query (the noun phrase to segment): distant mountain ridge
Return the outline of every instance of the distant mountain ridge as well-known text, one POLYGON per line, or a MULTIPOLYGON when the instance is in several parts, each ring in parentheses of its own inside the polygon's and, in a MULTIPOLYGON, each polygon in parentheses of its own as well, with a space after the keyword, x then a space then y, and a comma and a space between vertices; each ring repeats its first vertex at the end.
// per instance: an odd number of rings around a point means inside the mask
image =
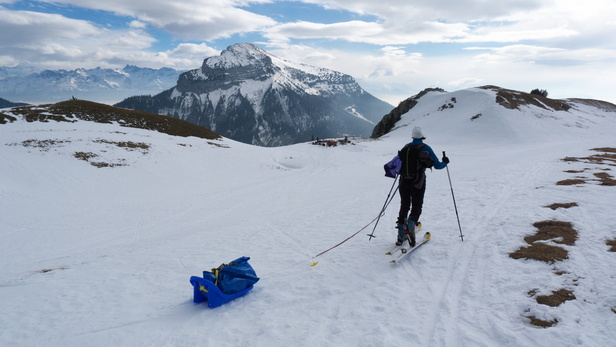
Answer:
POLYGON ((11 102, 11 101, 1 98, 0 99, 0 108, 7 108, 12 107, 23 106, 28 105, 25 103, 11 102))
POLYGON ((73 97, 106 103, 113 103, 135 94, 156 94, 173 86, 182 71, 169 68, 153 69, 128 65, 121 69, 106 69, 102 68, 86 69, 80 68, 73 70, 46 70, 38 72, 23 73, 19 70, 2 68, 0 72, 0 97, 11 100, 33 103, 51 103, 69 99, 73 97))
POLYGON ((179 77, 176 86, 155 96, 137 96, 126 99, 115 106, 152 112, 176 117, 207 128, 237 141, 263 146, 278 146, 310 140, 314 137, 326 137, 347 135, 369 136, 374 126, 393 106, 365 92, 351 76, 335 71, 287 61, 277 57, 252 44, 242 43, 230 46, 218 56, 206 58, 201 68, 182 73, 179 77))

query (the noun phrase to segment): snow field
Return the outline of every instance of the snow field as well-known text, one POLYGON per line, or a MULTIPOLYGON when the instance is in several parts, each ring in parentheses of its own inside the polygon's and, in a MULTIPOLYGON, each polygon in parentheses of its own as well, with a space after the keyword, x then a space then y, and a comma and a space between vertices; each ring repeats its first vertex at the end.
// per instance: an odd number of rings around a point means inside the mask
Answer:
POLYGON ((459 115, 477 114, 463 95, 434 93, 398 123, 399 128, 381 139, 330 148, 304 144, 275 148, 259 148, 227 140, 208 141, 85 122, 67 124, 17 122, 0 126, 0 225, 2 233, 0 283, 0 341, 3 345, 122 346, 144 345, 265 346, 395 346, 402 344, 425 346, 519 346, 608 345, 614 341, 614 255, 606 250, 605 239, 614 238, 616 225, 610 215, 616 202, 612 188, 592 183, 577 186, 556 186, 558 180, 573 177, 564 170, 585 168, 589 164, 561 162, 565 156, 588 156, 591 148, 613 146, 614 121, 605 117, 583 118, 583 127, 567 126, 571 119, 530 117, 536 110, 522 114, 533 121, 509 120, 507 111, 488 119, 488 112, 475 120, 459 115), (383 176, 383 166, 408 140, 412 125, 423 125, 428 143, 439 156, 444 149, 451 160, 449 170, 465 240, 461 242, 446 169, 428 173, 428 187, 422 216, 423 232, 431 232, 432 240, 401 263, 393 266, 384 252, 394 240, 399 200, 397 194, 379 222, 374 239, 367 240, 374 223, 338 247, 315 258, 319 254, 360 230, 377 216, 394 181, 383 176), (189 277, 241 256, 248 256, 261 280, 248 295, 216 309, 193 304, 189 277), (523 238, 534 232, 533 222, 552 219, 572 222, 579 235, 575 246, 566 246, 570 259, 555 264, 513 259, 507 255, 525 244, 523 238), (541 296, 561 288, 572 289, 577 298, 554 308, 539 304, 527 293, 535 288, 541 296), (127 165, 100 169, 72 156, 77 150, 100 153, 102 160, 122 162, 127 165), (149 144, 146 153, 92 141, 101 138, 114 142, 129 140, 149 144), (29 139, 67 139, 44 150, 16 144, 29 139), (546 329, 529 325, 529 315, 546 320, 558 319, 558 324, 546 329), (456 96, 455 108, 437 114, 434 107, 452 98, 456 96), (553 210, 543 207, 556 202, 578 202, 578 207, 553 210))

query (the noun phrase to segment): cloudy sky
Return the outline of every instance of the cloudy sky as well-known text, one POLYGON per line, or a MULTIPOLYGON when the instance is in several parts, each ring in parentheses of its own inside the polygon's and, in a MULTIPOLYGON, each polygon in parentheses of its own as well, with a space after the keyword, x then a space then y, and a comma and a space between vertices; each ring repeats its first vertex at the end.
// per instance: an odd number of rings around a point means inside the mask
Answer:
POLYGON ((535 88, 546 89, 553 98, 579 97, 601 99, 616 103, 616 1, 612 0, 321 0, 278 1, 274 0, 64 0, 34 1, 0 0, 0 67, 34 67, 38 69, 66 69, 104 67, 122 67, 128 64, 151 68, 170 67, 180 69, 197 69, 206 57, 218 54, 230 44, 249 41, 282 58, 335 70, 351 75, 370 93, 394 105, 428 87, 440 87, 449 91, 489 84, 528 92, 535 88))

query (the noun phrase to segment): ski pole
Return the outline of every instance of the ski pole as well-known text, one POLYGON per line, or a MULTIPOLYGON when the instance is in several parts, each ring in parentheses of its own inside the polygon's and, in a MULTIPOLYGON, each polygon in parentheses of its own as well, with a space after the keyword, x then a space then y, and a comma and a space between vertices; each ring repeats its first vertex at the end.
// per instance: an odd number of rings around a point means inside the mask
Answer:
MULTIPOLYGON (((453 202, 459 228, 460 232, 460 236, 462 241, 464 236, 462 233, 459 216, 456 203, 453 189, 449 172, 448 165, 446 167, 449 181, 452 195, 453 202)), ((443 151, 443 157, 446 157, 445 151, 443 151)))
POLYGON ((375 225, 371 234, 368 234, 369 238, 369 241, 371 241, 371 238, 375 237, 374 232, 379 222, 380 218, 384 213, 388 205, 391 201, 390 197, 395 185, 398 178, 398 175, 396 175, 395 179, 391 187, 384 204, 382 208, 376 221, 375 225))

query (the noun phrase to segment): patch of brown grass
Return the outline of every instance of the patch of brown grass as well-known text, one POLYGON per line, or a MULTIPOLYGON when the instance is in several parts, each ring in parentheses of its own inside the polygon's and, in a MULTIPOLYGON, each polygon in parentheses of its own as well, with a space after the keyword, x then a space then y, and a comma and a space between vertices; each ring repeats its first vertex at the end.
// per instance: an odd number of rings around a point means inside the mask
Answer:
POLYGON ((81 160, 88 161, 93 158, 98 157, 98 155, 94 153, 90 152, 76 152, 72 155, 76 158, 81 160))
POLYGON ((537 222, 533 224, 538 230, 536 234, 523 238, 527 243, 532 244, 536 241, 541 240, 554 240, 555 243, 564 244, 572 246, 574 245, 577 238, 577 231, 573 228, 571 223, 551 220, 537 222))
MULTIPOLYGON (((69 100, 50 105, 16 107, 11 109, 11 113, 21 115, 27 122, 47 122, 52 120, 59 122, 75 122, 79 120, 90 121, 101 123, 116 123, 121 126, 151 130, 175 136, 192 136, 211 140, 222 139, 220 135, 208 129, 176 118, 145 112, 125 109, 83 100, 69 100)), ((0 120, 12 120, 6 116, 0 116, 0 120)))
POLYGON ((613 178, 614 177, 606 172, 601 172, 599 173, 594 173, 594 176, 598 178, 600 180, 601 184, 601 185, 610 186, 616 186, 616 180, 613 178))
POLYGON ((569 162, 582 162, 594 164, 608 164, 612 166, 616 163, 616 148, 604 147, 600 148, 596 148, 590 149, 596 151, 604 152, 605 153, 595 154, 585 157, 566 157, 562 159, 562 161, 569 162))
POLYGON ((614 152, 616 148, 603 147, 601 148, 594 148, 591 150, 598 151, 604 151, 604 153, 598 154, 594 154, 590 156, 586 157, 566 157, 560 160, 568 162, 581 162, 593 164, 616 164, 616 153, 614 152))
POLYGON ((601 180, 601 185, 604 186, 612 186, 610 187, 616 186, 616 180, 611 178, 606 178, 601 180))
POLYGON ((582 179, 567 179, 559 181, 555 184, 560 185, 577 185, 586 183, 586 181, 582 179))
POLYGON ((121 166, 127 166, 127 163, 126 165, 123 161, 119 163, 97 162, 90 162, 91 165, 96 167, 99 168, 104 168, 109 167, 111 168, 121 166))
POLYGON ((229 148, 229 146, 222 144, 220 144, 208 141, 207 143, 210 145, 211 145, 221 148, 229 148))
POLYGON ((534 243, 529 246, 523 247, 509 254, 510 257, 514 259, 528 259, 546 262, 547 263, 552 263, 563 260, 568 259, 568 251, 562 248, 557 246, 549 245, 542 243, 534 243))
MULTIPOLYGON (((583 162, 596 165, 601 165, 616 166, 616 148, 608 147, 602 147, 598 148, 594 148, 591 150, 602 152, 601 154, 596 154, 586 157, 566 157, 561 161, 572 162, 583 162)), ((595 178, 586 180, 582 178, 569 179, 558 181, 556 185, 575 185, 587 183, 588 180, 596 181, 600 182, 600 185, 607 186, 616 186, 616 179, 611 175, 606 172, 600 172, 598 173, 594 173, 595 178)), ((571 173, 581 173, 587 170, 591 170, 588 168, 581 170, 569 170, 564 172, 571 173)), ((612 170, 608 167, 603 169, 603 171, 607 171, 612 170)))
POLYGON ((550 306, 555 307, 559 306, 566 301, 575 300, 576 298, 572 291, 565 289, 561 289, 556 291, 553 291, 551 295, 543 295, 536 298, 537 303, 550 306))
POLYGON ((555 210, 559 208, 563 208, 567 209, 573 207, 578 206, 578 204, 574 202, 570 202, 572 203, 554 203, 550 205, 545 206, 543 207, 549 208, 553 210, 555 210))
POLYGON ((508 255, 514 259, 529 259, 541 261, 548 263, 552 263, 568 259, 568 251, 561 247, 547 244, 539 241, 543 241, 552 240, 556 243, 570 245, 574 245, 577 238, 577 231, 573 228, 571 223, 551 220, 537 222, 533 224, 538 230, 535 234, 527 236, 523 239, 530 245, 520 248, 508 255))
POLYGON ((616 148, 606 147, 602 147, 600 148, 594 148, 590 150, 592 150, 602 152, 607 152, 616 153, 616 148))
POLYGON ((140 142, 124 141, 112 141, 101 139, 93 141, 99 143, 110 144, 115 145, 122 148, 129 149, 140 149, 146 151, 151 147, 148 144, 140 142))
POLYGON ((609 162, 616 163, 616 154, 612 154, 605 153, 601 154, 596 154, 589 157, 583 158, 592 163, 603 164, 605 163, 605 161, 609 162))
POLYGON ((78 120, 68 113, 64 114, 50 113, 47 108, 51 105, 47 105, 35 106, 24 106, 12 108, 11 110, 14 114, 18 114, 22 116, 28 122, 47 122, 51 121, 62 122, 75 122, 78 120))
POLYGON ((567 102, 562 100, 552 99, 539 95, 522 92, 501 88, 496 86, 488 85, 479 88, 493 90, 497 92, 496 98, 496 102, 508 109, 518 109, 522 106, 529 105, 533 105, 547 110, 566 111, 571 107, 567 102))
POLYGON ((0 124, 5 124, 9 122, 11 122, 11 123, 17 120, 15 117, 2 113, 0 113, 0 124))
POLYGON ((550 321, 541 320, 534 316, 527 316, 529 317, 526 317, 530 319, 530 324, 540 327, 545 328, 551 327, 557 324, 559 320, 555 319, 550 321))
POLYGON ((616 252, 616 239, 611 239, 613 240, 608 240, 607 239, 606 244, 611 247, 609 250, 611 252, 616 252))
MULTIPOLYGON (((32 139, 28 139, 30 140, 25 140, 20 143, 24 147, 37 148, 43 151, 47 151, 53 147, 61 146, 65 143, 71 143, 67 140, 51 139, 44 140, 32 139)), ((18 143, 11 145, 19 145, 18 143)))

